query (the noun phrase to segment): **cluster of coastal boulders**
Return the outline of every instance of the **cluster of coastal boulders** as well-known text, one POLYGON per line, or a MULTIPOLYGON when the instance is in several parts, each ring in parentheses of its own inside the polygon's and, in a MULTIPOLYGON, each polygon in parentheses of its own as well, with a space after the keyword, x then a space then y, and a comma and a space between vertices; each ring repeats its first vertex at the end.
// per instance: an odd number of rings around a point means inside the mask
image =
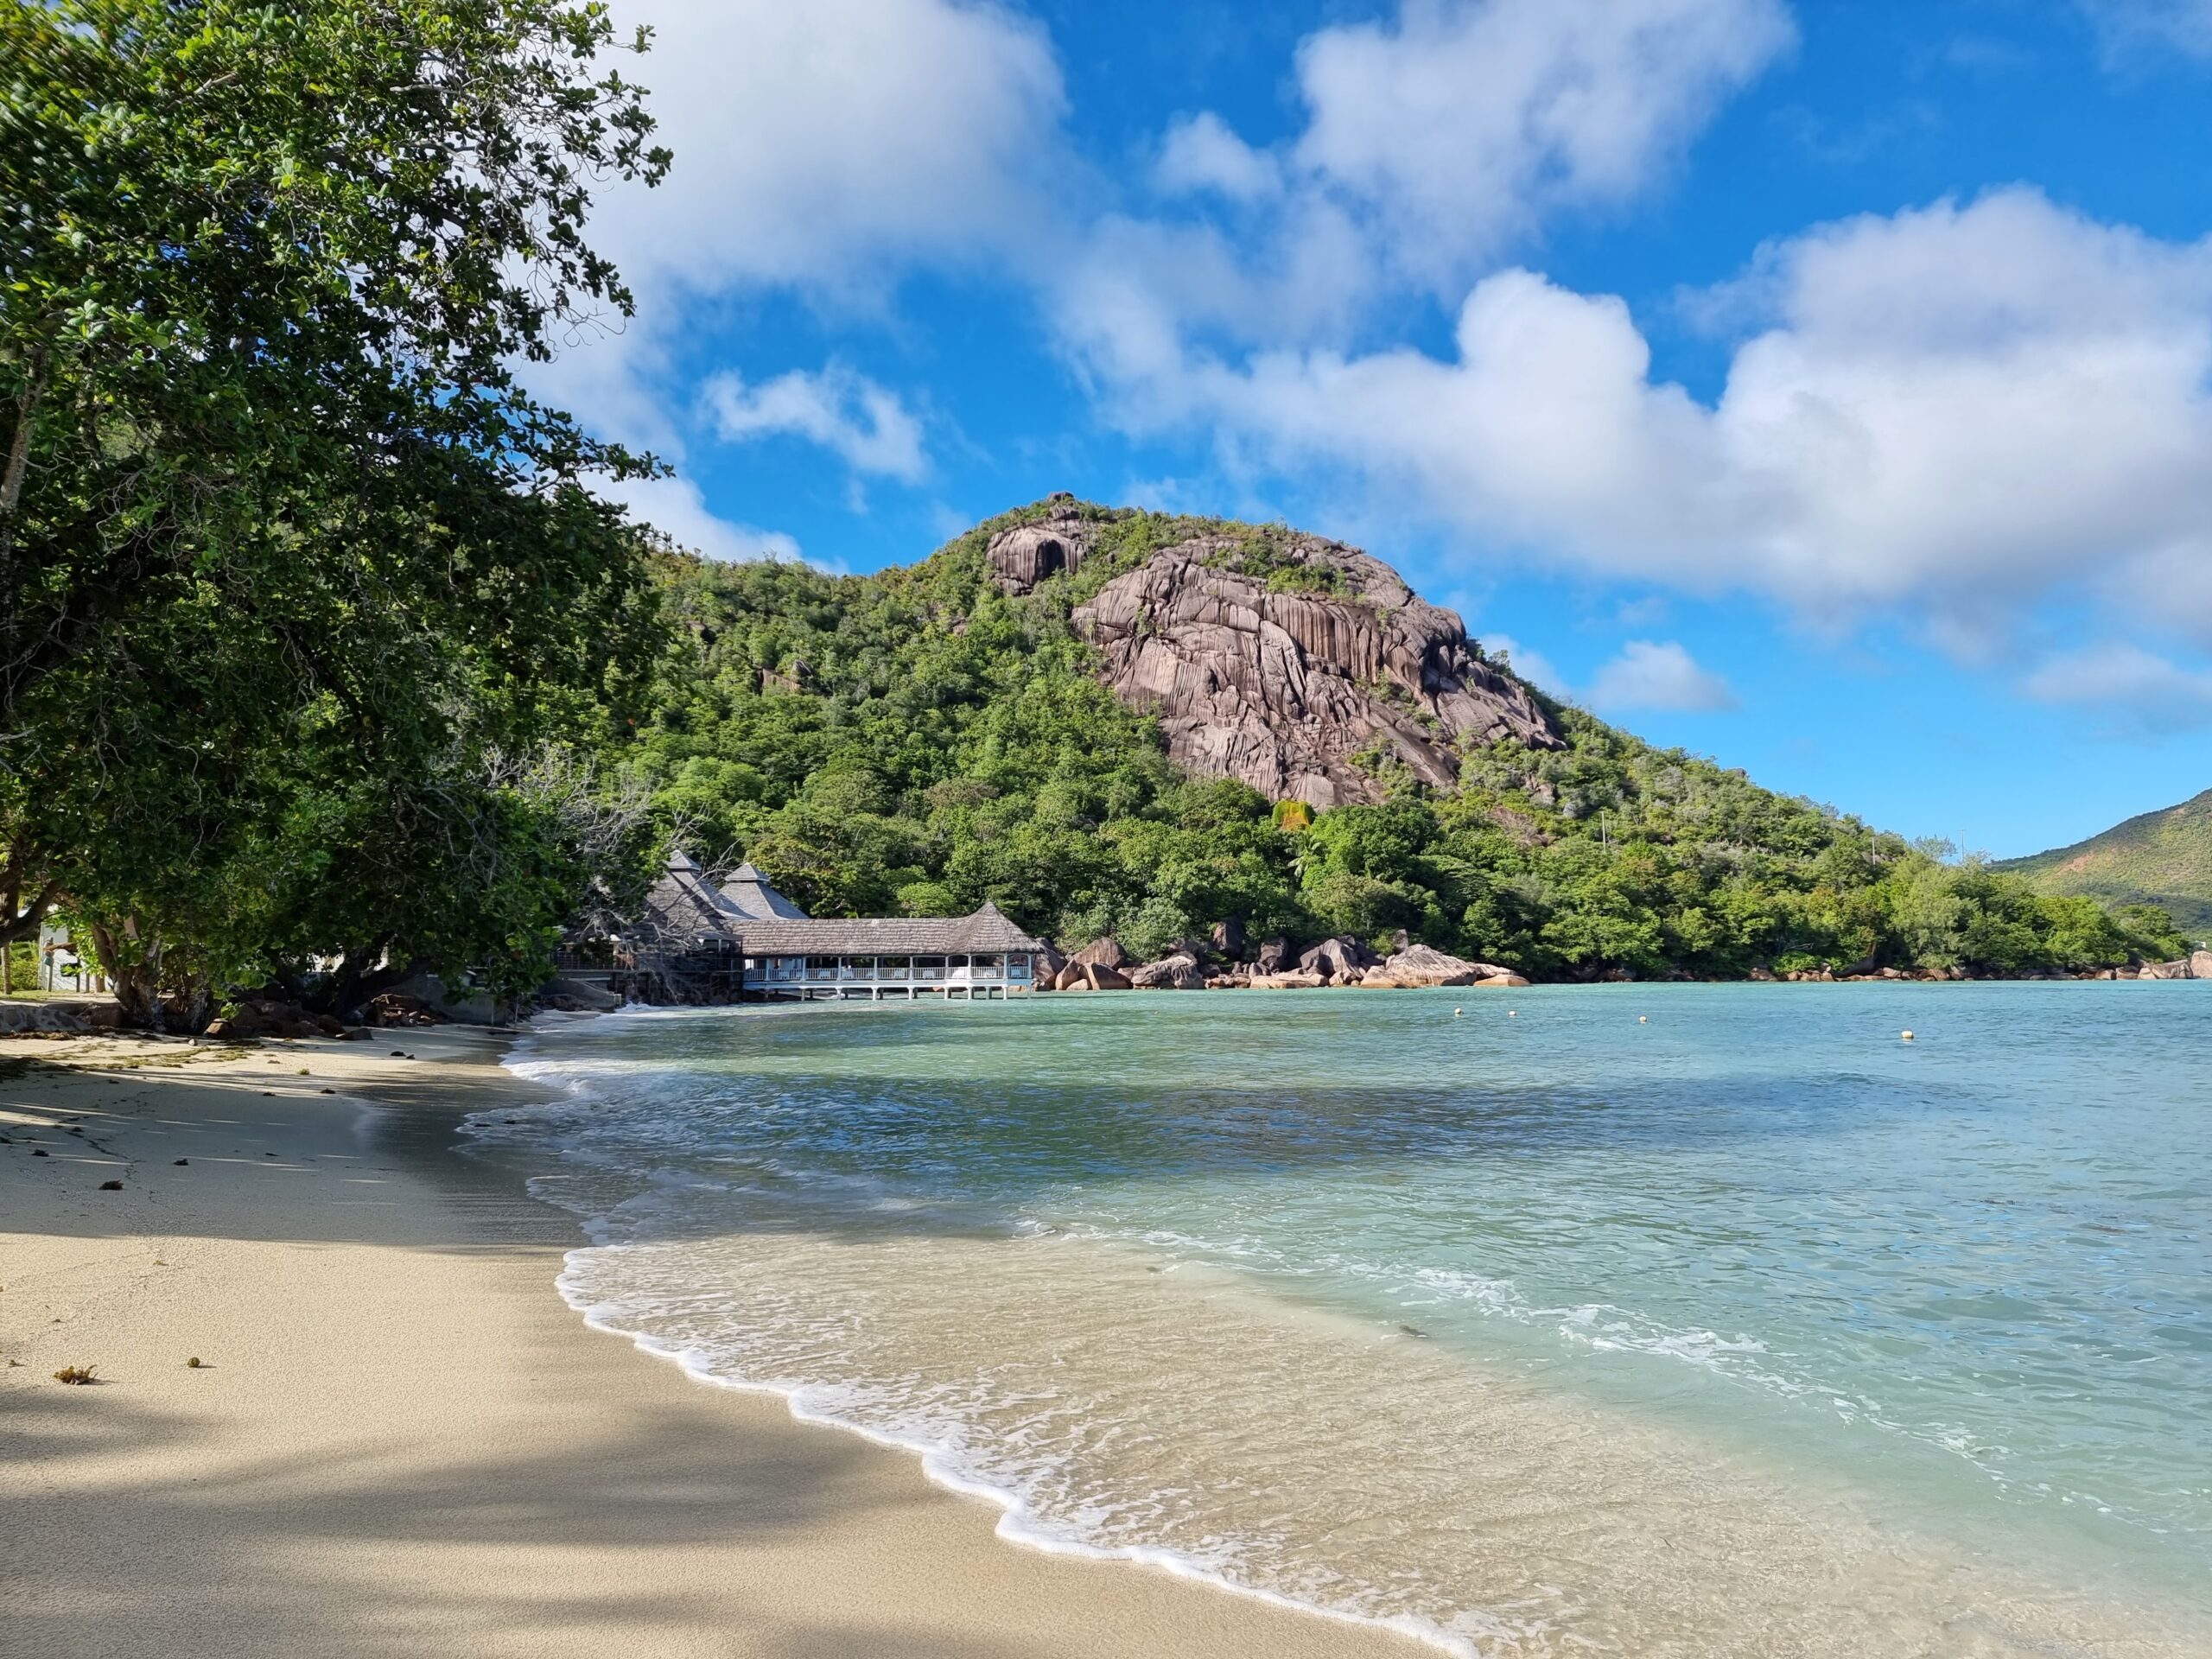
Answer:
MULTIPOLYGON (((1355 548, 1299 531, 1220 531, 1160 549, 1072 610, 1074 626, 1101 652, 1101 677, 1124 705, 1156 715, 1172 759, 1200 776, 1238 778, 1275 800, 1300 799, 1317 808, 1381 798, 1382 785, 1356 758, 1387 751, 1426 784, 1446 789, 1457 780, 1460 747, 1511 738, 1541 748, 1564 746, 1557 722, 1522 683, 1485 658, 1454 613, 1422 601, 1388 565, 1355 548)), ((1067 501, 1042 518, 1001 532, 986 549, 990 573, 1001 589, 1016 595, 1081 569, 1114 520, 1067 501)))
MULTIPOLYGON (((1386 957, 1351 935, 1327 938, 1299 951, 1282 938, 1269 938, 1249 950, 1241 928, 1224 923, 1205 941, 1181 940, 1152 963, 1136 963, 1111 935, 1097 939, 1069 957, 1048 949, 1040 963, 1036 988, 1044 991, 1154 989, 1277 989, 1355 987, 1377 989, 1525 986, 1530 982, 1508 967, 1462 958, 1403 939, 1386 957)), ((1747 976, 1753 981, 1859 982, 1967 979, 1964 969, 1912 970, 1854 963, 1841 971, 1827 969, 1778 974, 1755 967, 1747 976)), ((2212 980, 2212 950, 2173 962, 2072 974, 2053 971, 2042 978, 2212 980)), ((1613 969, 1600 979, 1629 981, 1627 970, 1613 969)))
MULTIPOLYGON (((2010 973, 2001 976, 2009 979, 2086 980, 2212 980, 2212 950, 2199 950, 2186 957, 2169 962, 2073 971, 2060 969, 2010 973)), ((1961 981, 1977 976, 1962 968, 1908 969, 1861 963, 1841 968, 1793 971, 1779 976, 1764 968, 1754 968, 1748 976, 1754 981, 1782 978, 1795 982, 1961 981)))
POLYGON ((1135 964, 1111 936, 1094 941, 1070 957, 1050 952, 1039 968, 1039 990, 1065 991, 1138 989, 1281 989, 1357 986, 1370 988, 1524 986, 1529 981, 1501 965, 1465 960, 1424 945, 1403 944, 1386 957, 1351 936, 1332 937, 1295 954, 1284 938, 1270 938, 1247 953, 1240 930, 1224 925, 1207 941, 1183 940, 1154 962, 1135 964))

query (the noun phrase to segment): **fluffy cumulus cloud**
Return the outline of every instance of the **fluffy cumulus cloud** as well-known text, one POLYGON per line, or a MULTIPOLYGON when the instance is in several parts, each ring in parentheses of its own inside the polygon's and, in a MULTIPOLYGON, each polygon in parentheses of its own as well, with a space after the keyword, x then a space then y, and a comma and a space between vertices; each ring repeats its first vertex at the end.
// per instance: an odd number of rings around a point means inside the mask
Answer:
POLYGON ((1249 145, 1212 111, 1204 111, 1173 123, 1162 143, 1154 175, 1157 188, 1171 196, 1211 192, 1236 201, 1248 201, 1273 194, 1282 182, 1276 158, 1249 145))
POLYGON ((1295 69, 1306 118, 1298 134, 1274 148, 1255 148, 1211 111, 1181 118, 1166 130, 1153 172, 1156 211, 1109 214, 1086 228, 1053 280, 1053 308, 1065 346, 1084 371, 1125 397, 1176 361, 1192 340, 1237 349, 1349 340, 1385 304, 1410 292, 1456 293, 1502 249, 1528 237, 1550 213, 1620 203, 1663 174, 1722 102, 1790 44, 1794 31, 1782 0, 1408 0, 1389 20, 1323 28, 1300 43, 1295 69))
POLYGON ((849 369, 834 365, 817 374, 796 370, 753 387, 733 372, 716 375, 707 383, 703 397, 716 432, 725 440, 740 442, 771 435, 795 435, 832 450, 855 473, 919 483, 928 472, 921 423, 892 391, 849 369))
POLYGON ((988 255, 1033 213, 1065 101, 1058 62, 1044 30, 1001 7, 938 0, 618 0, 618 22, 651 26, 655 43, 636 69, 677 162, 660 188, 610 195, 600 220, 600 238, 633 280, 707 292, 763 283, 804 283, 831 289, 869 286, 890 264, 988 255))
POLYGON ((1522 269, 1490 275, 1465 299, 1448 359, 1406 349, 1351 356, 1318 349, 1185 359, 1150 403, 1226 426, 1242 454, 1281 471, 1330 466, 1486 542, 1515 542, 1599 572, 1700 588, 1764 590, 1829 623, 1900 605, 1945 639, 1989 642, 2018 610, 2057 588, 2091 588, 2120 608, 2212 632, 2212 243, 2177 245, 2086 219, 2023 188, 1980 199, 1827 226, 1766 251, 1726 300, 1752 323, 1737 346, 1723 391, 1710 405, 1651 376, 1649 346, 1622 301, 1569 291, 1522 269))
POLYGON ((652 525, 679 545, 709 558, 724 562, 801 558, 800 544, 790 535, 719 518, 709 509, 697 486, 684 478, 635 479, 601 485, 596 493, 629 508, 637 520, 652 525))
POLYGON ((1793 41, 1793 27, 1781 0, 1611 0, 1596 4, 1548 0, 1407 0, 1395 19, 1327 28, 1306 38, 1298 54, 1298 81, 1312 119, 1293 149, 1294 160, 1319 187, 1339 194, 1375 225, 1395 259, 1421 276, 1446 282, 1553 207, 1625 199, 1677 154, 1717 106, 1793 41))
POLYGON ((1599 669, 1586 694, 1592 706, 1604 711, 1651 710, 1678 712, 1719 712, 1738 708, 1739 701, 1725 679, 1699 664, 1686 648, 1675 642, 1630 641, 1618 656, 1599 669))
MULTIPOLYGON (((616 0, 618 28, 651 27, 652 48, 626 72, 650 90, 650 105, 677 160, 661 188, 603 192, 591 228, 593 245, 613 258, 637 295, 640 315, 626 327, 584 331, 552 365, 531 370, 532 385, 607 435, 651 448, 682 466, 687 457, 678 412, 695 401, 683 385, 696 371, 682 334, 701 302, 772 289, 793 289, 829 306, 869 306, 916 265, 960 266, 998 257, 1036 218, 1059 146, 1065 91, 1050 40, 1037 24, 997 5, 950 0, 616 0)), ((857 468, 904 480, 921 474, 919 436, 894 404, 875 414, 863 393, 857 410, 830 397, 824 438, 857 468)), ((713 519, 694 490, 688 516, 665 491, 654 496, 659 527, 709 551, 760 540, 762 533, 713 519)), ((797 412, 809 389, 778 382, 776 395, 797 412)))

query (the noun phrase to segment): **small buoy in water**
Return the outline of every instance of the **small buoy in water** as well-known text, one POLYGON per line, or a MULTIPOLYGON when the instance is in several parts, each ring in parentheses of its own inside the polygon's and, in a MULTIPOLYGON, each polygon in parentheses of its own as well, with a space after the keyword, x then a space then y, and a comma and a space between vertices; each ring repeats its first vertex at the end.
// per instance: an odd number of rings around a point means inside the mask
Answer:
POLYGON ((1639 1023, 1648 1023, 1648 1016, 1639 1016, 1639 1023))
POLYGON ((1454 1018, 1463 1017, 1463 1009, 1459 1007, 1454 1007, 1454 1018))
POLYGON ((1509 1017, 1517 1017, 1517 1010, 1509 1010, 1509 1017))
POLYGON ((1910 1030, 1905 1030, 1901 1033, 1901 1040, 1910 1042, 1914 1040, 1914 1033, 1910 1030))

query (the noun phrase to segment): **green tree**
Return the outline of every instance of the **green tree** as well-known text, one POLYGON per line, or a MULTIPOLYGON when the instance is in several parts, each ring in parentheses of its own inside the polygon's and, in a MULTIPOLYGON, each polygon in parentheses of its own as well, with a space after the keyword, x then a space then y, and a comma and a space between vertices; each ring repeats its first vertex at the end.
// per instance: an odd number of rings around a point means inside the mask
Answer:
MULTIPOLYGON (((616 44, 603 7, 538 0, 318 0, 289 8, 142 0, 51 0, 0 11, 0 733, 12 788, 0 798, 11 892, 54 890, 94 938, 132 1017, 159 1020, 168 991, 196 1018, 216 978, 250 974, 270 938, 298 937, 304 917, 280 915, 262 860, 304 825, 343 825, 416 863, 465 846, 442 890, 460 892, 476 852, 509 830, 488 757, 583 733, 652 638, 643 539, 586 484, 651 464, 591 439, 518 388, 512 365, 548 354, 554 330, 631 304, 614 272, 582 239, 591 186, 604 177, 655 181, 666 165, 635 88, 597 63, 616 44)), ((312 949, 348 953, 372 941, 365 923, 312 949)))

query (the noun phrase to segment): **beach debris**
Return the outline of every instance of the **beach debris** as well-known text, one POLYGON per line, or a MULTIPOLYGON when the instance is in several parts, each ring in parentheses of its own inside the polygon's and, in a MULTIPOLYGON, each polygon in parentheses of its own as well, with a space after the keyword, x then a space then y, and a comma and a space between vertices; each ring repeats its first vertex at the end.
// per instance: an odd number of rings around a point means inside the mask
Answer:
POLYGON ((186 1362, 187 1368, 193 1369, 200 1369, 203 1367, 203 1361, 198 1356, 191 1356, 186 1362))
POLYGON ((260 1092, 262 1097, 273 1097, 273 1091, 264 1090, 260 1092))
POLYGON ((310 1075, 309 1068, 297 1068, 296 1075, 303 1077, 310 1075))
POLYGON ((371 1027, 421 1027, 449 1023, 449 1017, 420 997, 388 990, 371 999, 363 1009, 365 1023, 371 1027))
POLYGON ((404 1050, 392 1050, 390 1054, 390 1058, 407 1058, 404 1050))
POLYGON ((273 1151, 264 1151, 262 1155, 265 1158, 274 1158, 278 1155, 273 1151))
POLYGON ((96 1366, 72 1364, 59 1370, 53 1374, 55 1379, 62 1383, 75 1386, 91 1385, 95 1380, 96 1366))
POLYGON ((211 1022, 206 1033, 215 1039, 236 1042, 264 1037, 291 1041, 302 1038, 340 1035, 343 1025, 331 1014, 309 1013, 296 1002, 269 999, 251 999, 239 1004, 235 1013, 211 1022))
POLYGON ((326 1086, 321 1089, 320 1093, 326 1095, 334 1095, 337 1092, 334 1088, 326 1086))
POLYGON ((185 1166, 188 1165, 188 1159, 180 1158, 172 1161, 175 1166, 185 1166))
POLYGON ((1398 1328, 1401 1332, 1408 1337, 1418 1339, 1429 1339, 1429 1333, 1410 1324, 1401 1323, 1398 1328))
POLYGON ((124 1183, 118 1179, 111 1179, 101 1183, 99 1190, 104 1191, 124 1191, 124 1183))
POLYGON ((30 1155, 35 1158, 46 1158, 50 1155, 44 1148, 35 1148, 30 1155))

